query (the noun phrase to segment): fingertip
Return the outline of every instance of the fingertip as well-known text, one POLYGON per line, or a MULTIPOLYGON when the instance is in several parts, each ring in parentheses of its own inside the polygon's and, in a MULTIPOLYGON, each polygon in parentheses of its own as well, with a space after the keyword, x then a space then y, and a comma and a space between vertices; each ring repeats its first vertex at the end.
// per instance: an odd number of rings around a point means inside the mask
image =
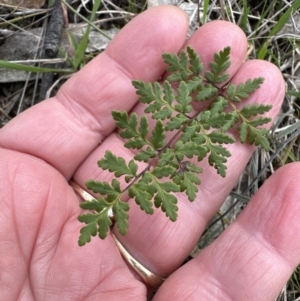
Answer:
POLYGON ((285 95, 285 82, 282 74, 279 68, 274 64, 270 62, 262 60, 254 60, 255 67, 256 71, 264 77, 264 82, 266 83, 265 87, 261 86, 263 90, 264 88, 267 99, 269 99, 273 106, 278 112, 282 105, 283 100, 285 95))
POLYGON ((162 59, 162 54, 166 52, 178 52, 181 48, 185 41, 188 27, 188 22, 187 17, 184 11, 174 6, 169 6, 156 6, 142 13, 130 21, 114 39, 110 42, 105 51, 108 56, 117 62, 135 78, 146 80, 152 80, 156 79, 158 72, 163 73, 165 66, 162 59), (153 75, 153 69, 157 69, 154 77, 153 75))
POLYGON ((187 44, 194 48, 200 55, 204 63, 205 69, 209 69, 209 64, 213 59, 214 53, 217 53, 229 46, 231 48, 230 55, 231 64, 227 72, 232 75, 236 72, 242 63, 245 59, 248 45, 246 36, 242 30, 236 25, 227 21, 218 20, 207 23, 198 29, 191 37, 188 41, 187 44))
POLYGON ((81 70, 70 78, 61 88, 57 94, 57 98, 66 107, 70 110, 75 117, 90 128, 95 132, 101 132, 100 140, 102 140, 115 128, 115 124, 112 119, 110 113, 112 109, 116 109, 130 111, 137 101, 137 96, 131 82, 133 79, 142 80, 147 82, 156 80, 160 78, 166 67, 161 56, 165 52, 178 52, 181 48, 185 41, 188 25, 186 16, 182 10, 172 6, 160 6, 148 10, 140 14, 128 23, 107 46, 105 51, 96 57, 81 70))

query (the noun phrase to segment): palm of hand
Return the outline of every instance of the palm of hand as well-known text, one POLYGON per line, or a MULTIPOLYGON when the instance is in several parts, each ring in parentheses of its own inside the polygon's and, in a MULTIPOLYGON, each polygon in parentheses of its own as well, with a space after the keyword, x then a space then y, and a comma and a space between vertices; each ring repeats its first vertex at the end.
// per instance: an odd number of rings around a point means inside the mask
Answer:
POLYGON ((118 300, 120 295, 111 298, 113 285, 120 289, 131 290, 135 294, 144 292, 142 287, 128 270, 111 240, 106 241, 105 244, 99 245, 96 241, 85 248, 79 248, 77 244, 79 226, 77 216, 79 212, 78 205, 78 200, 62 175, 43 161, 32 157, 5 150, 0 153, 7 165, 6 176, 2 181, 3 187, 2 192, 6 197, 7 208, 2 213, 2 232, 7 232, 6 240, 2 240, 1 255, 5 255, 2 266, 1 288, 3 300, 93 300, 92 295, 96 298, 118 300), (3 271, 8 271, 4 275, 3 271))
MULTIPOLYGON (((178 52, 183 45, 187 26, 185 17, 175 8, 160 7, 149 11, 134 19, 108 47, 105 53, 100 55, 64 85, 56 97, 32 108, 19 116, 1 130, 0 137, 1 152, 0 247, 0 289, 3 300, 146 300, 147 290, 143 283, 134 276, 122 259, 110 236, 104 241, 94 240, 83 248, 78 248, 77 241, 81 225, 77 220, 80 210, 77 197, 67 182, 72 176, 81 186, 89 178, 106 180, 107 174, 101 174, 95 163, 104 153, 106 149, 117 149, 124 158, 131 158, 130 151, 122 149, 122 142, 113 131, 113 122, 110 116, 111 109, 131 110, 137 100, 130 82, 133 77, 148 81, 158 79, 164 68, 161 59, 162 52, 178 52)), ((181 268, 170 277, 157 293, 155 300, 199 300, 200 296, 202 300, 261 300, 258 281, 266 281, 263 300, 273 300, 300 258, 299 243, 293 242, 299 233, 300 224, 295 217, 297 194, 293 176, 300 167, 296 164, 277 172, 261 190, 235 224, 193 261, 181 268), (273 262, 282 269, 279 276, 273 262), (260 271, 252 269, 260 263, 260 271), (292 223, 293 229, 292 234, 289 227, 292 223), (276 191, 280 182, 281 189, 276 191)), ((252 152, 252 147, 236 144, 230 150, 233 155, 228 164, 228 175, 225 180, 219 178, 211 169, 204 173, 198 199, 191 205, 183 196, 179 198, 179 219, 174 225, 158 212, 148 217, 132 204, 130 212, 130 228, 127 236, 119 238, 136 259, 160 276, 167 276, 178 267, 191 250, 207 223, 236 182, 252 152)), ((208 62, 213 53, 229 45, 232 49, 232 66, 230 70, 234 82, 243 82, 250 77, 265 76, 265 85, 248 101, 272 103, 274 108, 270 116, 276 116, 284 94, 283 80, 277 69, 269 63, 256 61, 243 63, 247 44, 245 38, 239 29, 230 23, 217 22, 201 28, 188 42, 200 52, 203 60, 208 62)), ((134 110, 141 114, 142 109, 138 104, 134 110)))

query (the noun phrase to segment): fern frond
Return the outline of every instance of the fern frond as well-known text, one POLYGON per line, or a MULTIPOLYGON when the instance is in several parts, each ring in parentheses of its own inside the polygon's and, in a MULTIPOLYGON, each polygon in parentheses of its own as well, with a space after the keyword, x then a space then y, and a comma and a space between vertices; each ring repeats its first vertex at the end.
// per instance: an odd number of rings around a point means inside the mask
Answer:
POLYGON ((191 103, 192 99, 191 95, 190 97, 190 92, 185 82, 181 81, 177 90, 178 95, 177 93, 176 99, 177 103, 174 108, 177 112, 184 114, 190 113, 192 109, 191 103))
POLYGON ((266 137, 267 132, 268 134, 268 129, 263 129, 255 128, 257 127, 251 125, 251 123, 244 121, 238 128, 239 132, 240 142, 243 143, 248 142, 249 144, 253 144, 257 146, 261 146, 265 151, 270 151, 270 145, 268 140, 266 137))
POLYGON ((141 117, 139 128, 138 127, 139 122, 136 113, 132 113, 130 117, 129 117, 127 112, 113 111, 112 112, 113 119, 116 121, 116 126, 120 128, 121 130, 119 134, 123 139, 128 139, 124 146, 128 148, 136 149, 140 149, 146 145, 152 145, 147 139, 147 135, 149 131, 148 126, 148 119, 144 116, 141 117))
POLYGON ((188 57, 185 51, 183 50, 182 50, 179 55, 167 53, 163 54, 163 58, 164 62, 168 65, 167 70, 168 72, 175 73, 168 77, 169 82, 170 81, 186 80, 192 73, 188 68, 188 57))
POLYGON ((129 196, 147 214, 154 214, 154 207, 160 208, 171 221, 176 221, 178 214, 177 198, 176 193, 184 192, 190 201, 196 201, 201 179, 202 168, 198 164, 206 158, 220 176, 225 177, 227 169, 226 162, 231 155, 226 146, 236 142, 229 132, 232 127, 237 127, 240 142, 259 146, 268 151, 270 147, 267 137, 268 130, 260 127, 270 122, 270 118, 264 116, 272 107, 268 105, 248 104, 243 106, 242 102, 258 89, 263 82, 263 78, 248 79, 245 83, 235 84, 230 83, 222 88, 220 84, 228 83, 229 76, 226 72, 230 66, 230 46, 214 54, 214 60, 209 64, 210 70, 203 71, 204 66, 199 55, 190 47, 177 54, 163 53, 163 59, 167 66, 168 77, 163 82, 146 83, 138 79, 132 82, 140 101, 145 107, 143 116, 139 118, 135 112, 130 113, 112 110, 112 116, 119 131, 120 137, 124 139, 124 147, 135 150, 136 154, 129 162, 113 154, 111 150, 106 151, 103 158, 98 161, 98 166, 103 170, 112 173, 114 177, 110 183, 90 180, 86 184, 87 188, 100 196, 90 201, 81 203, 81 208, 90 211, 79 216, 79 221, 85 224, 80 231, 79 245, 84 245, 97 235, 102 239, 106 237, 112 222, 108 213, 113 211, 119 232, 124 235, 128 232, 129 204, 123 201, 124 197, 129 196), (201 112, 196 112, 192 102, 205 102, 206 106, 201 112), (138 168, 137 161, 143 162, 138 168))
POLYGON ((256 104, 249 105, 251 104, 247 104, 240 110, 240 114, 242 114, 244 118, 249 118, 253 116, 260 115, 261 115, 269 111, 269 110, 273 107, 269 105, 265 105, 254 103, 256 104))
POLYGON ((171 221, 175 221, 176 220, 178 215, 177 213, 178 209, 177 204, 177 198, 171 193, 169 192, 180 192, 180 189, 178 185, 177 185, 173 182, 163 182, 161 183, 155 180, 155 184, 157 191, 156 195, 154 197, 154 204, 156 208, 161 208, 161 209, 171 221))
POLYGON ((226 48, 218 53, 214 53, 214 60, 210 64, 211 71, 207 71, 205 74, 206 79, 210 82, 212 83, 219 84, 225 82, 229 79, 229 74, 224 73, 229 67, 231 63, 230 62, 230 47, 226 47, 226 48))
POLYGON ((204 65, 201 61, 200 57, 199 56, 195 51, 194 49, 188 46, 186 50, 189 58, 190 69, 194 75, 198 76, 198 77, 200 76, 203 69, 204 65))
POLYGON ((156 123, 155 127, 152 132, 152 136, 151 136, 150 140, 155 150, 159 150, 161 148, 165 145, 165 141, 166 135, 163 123, 159 120, 157 120, 156 123))
POLYGON ((226 92, 226 93, 228 97, 231 101, 239 102, 243 99, 245 99, 249 97, 252 93, 260 87, 264 80, 264 79, 260 77, 258 78, 252 79, 248 79, 245 84, 241 83, 236 86, 235 84, 231 84, 227 87, 226 92))
POLYGON ((195 100, 198 101, 203 101, 208 100, 217 95, 218 91, 218 89, 211 84, 208 83, 208 84, 203 85, 197 94, 195 100))
POLYGON ((111 151, 107 150, 105 154, 104 158, 99 161, 98 162, 98 166, 102 168, 104 170, 109 170, 110 172, 114 172, 115 177, 119 177, 123 175, 128 175, 133 177, 137 175, 136 174, 138 167, 136 163, 132 160, 131 159, 128 165, 127 165, 125 161, 122 157, 116 157, 111 151))

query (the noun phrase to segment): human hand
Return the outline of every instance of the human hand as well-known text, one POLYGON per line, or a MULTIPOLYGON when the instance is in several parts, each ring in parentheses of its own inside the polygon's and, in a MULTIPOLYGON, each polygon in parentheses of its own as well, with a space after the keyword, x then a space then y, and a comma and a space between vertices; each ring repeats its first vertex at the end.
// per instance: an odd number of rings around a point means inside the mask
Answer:
MULTIPOLYGON (((163 73, 165 67, 160 55, 165 52, 178 52, 185 44, 187 21, 185 15, 175 7, 159 7, 147 11, 131 21, 97 58, 74 76, 62 87, 56 96, 35 106, 16 117, 0 131, 1 184, 0 195, 0 300, 107 300, 111 301, 130 300, 147 300, 147 288, 131 271, 120 255, 111 235, 103 241, 96 239, 84 247, 79 248, 77 242, 81 226, 76 217, 82 212, 78 205, 78 198, 67 182, 72 178, 83 187, 86 179, 107 180, 108 174, 98 168, 96 162, 103 156, 106 149, 112 149, 125 158, 131 158, 132 152, 122 147, 123 143, 114 131, 114 124, 110 113, 112 109, 143 112, 131 83, 132 78, 150 81, 158 79, 163 73)), ((232 156, 228 161, 227 177, 223 180, 213 169, 205 168, 197 198, 192 204, 179 194, 179 214, 177 222, 171 223, 159 210, 152 216, 146 215, 133 203, 130 212, 130 225, 128 234, 124 237, 116 236, 133 256, 155 274, 165 277, 172 273, 155 295, 154 301, 211 300, 273 300, 300 260, 300 230, 297 174, 300 170, 299 164, 291 164, 280 169, 266 182, 237 220, 213 243, 196 258, 180 268, 181 264, 193 248, 202 232, 238 179, 254 150, 252 146, 237 143, 229 147, 232 156)), ((194 33, 188 42, 201 56, 206 65, 212 58, 213 53, 231 45, 231 66, 229 70, 234 83, 243 82, 247 79, 261 76, 265 78, 265 84, 250 97, 249 102, 271 103, 273 108, 268 115, 274 118, 280 109, 284 94, 284 82, 278 69, 268 62, 256 61, 243 62, 246 54, 247 44, 245 36, 238 27, 230 23, 218 21, 207 24, 194 33)))

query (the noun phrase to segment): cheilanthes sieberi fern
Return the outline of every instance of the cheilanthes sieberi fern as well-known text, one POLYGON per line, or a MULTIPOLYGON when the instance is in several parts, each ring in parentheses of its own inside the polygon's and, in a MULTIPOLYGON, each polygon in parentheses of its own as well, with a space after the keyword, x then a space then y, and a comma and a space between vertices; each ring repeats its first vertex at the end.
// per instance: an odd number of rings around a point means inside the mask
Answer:
POLYGON ((92 236, 99 235, 100 239, 105 239, 112 222, 108 214, 109 210, 113 210, 116 224, 121 234, 126 235, 128 228, 128 216, 129 204, 122 200, 123 194, 129 195, 146 214, 153 214, 154 206, 161 209, 170 220, 176 221, 178 214, 176 192, 184 192, 192 203, 196 198, 202 170, 196 163, 206 159, 221 177, 226 177, 226 160, 231 155, 225 146, 236 141, 228 132, 233 126, 237 126, 240 142, 260 146, 268 152, 270 143, 266 137, 268 130, 259 127, 271 121, 262 115, 271 109, 271 105, 247 104, 240 108, 237 104, 247 99, 263 82, 263 78, 248 79, 245 83, 225 85, 230 78, 226 71, 230 65, 230 46, 214 54, 214 59, 210 64, 210 70, 203 73, 203 64, 200 58, 191 47, 177 54, 163 54, 163 59, 167 66, 168 75, 164 82, 146 83, 142 81, 132 81, 141 102, 146 105, 143 116, 139 118, 136 113, 129 114, 125 111, 112 111, 112 116, 116 123, 116 127, 121 130, 119 134, 125 141, 124 147, 137 150, 136 155, 128 162, 107 150, 104 156, 98 163, 99 167, 114 174, 112 183, 88 180, 85 186, 100 196, 92 201, 87 201, 80 204, 81 208, 91 211, 79 216, 79 221, 87 224, 80 230, 79 245, 83 245, 90 241, 92 236), (192 102, 206 102, 205 109, 196 113, 192 106, 192 102), (153 129, 149 128, 150 118, 154 121, 153 129), (143 168, 139 168, 138 162, 146 163, 143 168))

